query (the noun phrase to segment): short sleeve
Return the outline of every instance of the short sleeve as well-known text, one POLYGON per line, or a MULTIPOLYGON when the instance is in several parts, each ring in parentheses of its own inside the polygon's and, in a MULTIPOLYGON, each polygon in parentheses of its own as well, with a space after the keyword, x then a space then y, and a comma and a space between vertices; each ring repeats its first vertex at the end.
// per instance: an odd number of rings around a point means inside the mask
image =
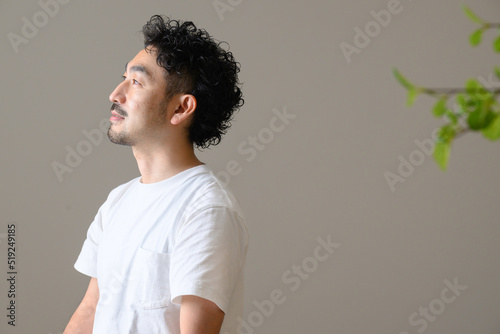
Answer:
POLYGON ((177 233, 174 249, 171 253, 170 278, 171 292, 171 299, 173 303, 180 304, 183 295, 193 295, 213 301, 223 312, 227 313, 233 291, 242 273, 246 255, 248 242, 248 234, 243 219, 234 211, 226 207, 212 207, 201 211, 182 226, 177 233))
POLYGON ((87 232, 87 237, 83 245, 80 253, 77 260, 74 265, 75 269, 80 272, 88 276, 93 277, 97 277, 97 258, 98 250, 103 231, 102 223, 103 221, 102 217, 104 204, 103 204, 96 215, 87 232))

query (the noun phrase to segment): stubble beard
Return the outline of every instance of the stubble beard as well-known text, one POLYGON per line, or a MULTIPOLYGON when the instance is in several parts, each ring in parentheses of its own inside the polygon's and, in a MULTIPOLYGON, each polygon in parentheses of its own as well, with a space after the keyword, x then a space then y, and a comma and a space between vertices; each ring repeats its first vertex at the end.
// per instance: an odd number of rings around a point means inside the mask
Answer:
MULTIPOLYGON (((123 129, 121 133, 113 129, 113 124, 110 124, 108 130, 107 135, 110 141, 115 144, 127 146, 133 146, 137 144, 137 140, 124 130, 123 129)), ((164 99, 160 104, 159 111, 156 120, 152 121, 158 124, 162 125, 167 123, 166 115, 166 110, 168 103, 170 99, 164 99), (165 112, 160 112, 164 110, 165 112)), ((115 103, 112 104, 111 111, 115 110, 122 116, 127 117, 128 113, 115 103)))
POLYGON ((127 133, 119 132, 114 131, 112 128, 113 125, 111 124, 108 130, 107 134, 110 141, 115 144, 127 146, 133 146, 135 142, 134 141, 127 133))
MULTIPOLYGON (((128 146, 132 146, 134 143, 133 139, 125 132, 120 132, 122 133, 117 132, 112 129, 113 125, 111 122, 107 133, 108 137, 111 142, 116 144, 128 146)), ((114 111, 124 118, 128 116, 128 114, 119 104, 115 103, 113 103, 111 107, 111 111, 114 111)))

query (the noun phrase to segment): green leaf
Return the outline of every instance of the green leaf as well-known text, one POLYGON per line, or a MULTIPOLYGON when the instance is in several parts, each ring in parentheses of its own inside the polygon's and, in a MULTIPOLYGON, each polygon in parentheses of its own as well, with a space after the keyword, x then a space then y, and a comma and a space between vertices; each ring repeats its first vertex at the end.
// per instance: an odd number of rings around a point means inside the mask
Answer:
POLYGON ((434 159, 437 163, 440 168, 445 171, 447 169, 450 155, 451 141, 452 140, 449 141, 436 143, 433 154, 434 159))
POLYGON ((495 51, 495 52, 500 53, 500 36, 499 36, 494 40, 493 47, 495 51))
POLYGON ((446 170, 447 168, 450 155, 451 144, 456 134, 455 126, 451 124, 444 125, 438 132, 436 143, 433 154, 434 159, 442 170, 446 170))
POLYGON ((490 91, 484 88, 484 86, 477 80, 473 79, 469 79, 466 83, 466 90, 469 96, 469 100, 472 99, 476 98, 484 101, 485 100, 491 99, 493 96, 490 91))
POLYGON ((496 113, 494 118, 491 122, 488 127, 482 130, 483 135, 487 138, 493 141, 499 139, 500 137, 500 115, 496 113))
POLYGON ((412 89, 416 87, 408 81, 395 67, 393 70, 394 77, 395 76, 399 83, 407 89, 412 89))
POLYGON ((453 124, 457 124, 458 122, 458 117, 452 110, 448 109, 446 109, 445 114, 448 120, 453 124))
POLYGON ((481 29, 478 29, 471 34, 469 38, 469 41, 472 46, 476 46, 480 44, 481 40, 482 40, 483 28, 479 28, 481 29))
POLYGON ((412 88, 408 90, 407 103, 406 102, 407 107, 409 107, 413 105, 417 97, 420 92, 419 90, 415 88, 412 88))
POLYGON ((484 123, 485 118, 485 115, 479 110, 470 113, 467 118, 467 123, 472 130, 478 130, 484 128, 485 122, 484 123))
POLYGON ((489 127, 496 118, 497 114, 496 113, 489 110, 488 111, 486 117, 485 125, 484 129, 489 128, 489 127))
POLYGON ((482 24, 485 22, 480 18, 468 7, 464 5, 465 6, 462 6, 465 13, 472 21, 477 23, 482 24))
POLYGON ((500 68, 498 67, 494 67, 494 72, 498 79, 500 79, 500 68))
POLYGON ((442 98, 438 100, 438 102, 434 105, 433 110, 432 112, 435 117, 439 117, 443 116, 446 111, 447 107, 446 102, 447 104, 447 97, 442 97, 442 98))
POLYGON ((477 79, 468 79, 466 82, 466 86, 465 86, 468 93, 475 93, 476 90, 482 88, 482 86, 477 79))
POLYGON ((457 95, 456 100, 461 110, 461 114, 466 113, 466 114, 477 111, 480 103, 479 99, 473 93, 471 94, 461 94, 457 95))
POLYGON ((466 95, 464 94, 457 94, 456 96, 456 100, 457 104, 461 105, 459 106, 464 106, 466 103, 466 95))
POLYGON ((450 141, 455 137, 456 131, 455 126, 452 124, 446 124, 439 129, 436 142, 440 142, 441 143, 445 142, 450 141))
POLYGON ((479 130, 487 128, 495 118, 497 113, 490 111, 491 101, 487 101, 481 102, 478 99, 479 104, 474 111, 469 113, 467 120, 468 126, 469 124, 470 129, 475 130, 479 130))

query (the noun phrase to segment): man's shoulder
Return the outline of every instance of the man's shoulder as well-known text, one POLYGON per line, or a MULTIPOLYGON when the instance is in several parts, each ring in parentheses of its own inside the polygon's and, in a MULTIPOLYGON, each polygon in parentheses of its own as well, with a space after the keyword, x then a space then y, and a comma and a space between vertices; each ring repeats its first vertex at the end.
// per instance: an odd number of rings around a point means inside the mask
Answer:
POLYGON ((230 188, 215 175, 210 168, 206 167, 203 172, 193 176, 193 180, 189 187, 192 191, 193 195, 190 200, 189 210, 191 214, 212 208, 225 208, 243 217, 240 206, 236 198, 230 188))

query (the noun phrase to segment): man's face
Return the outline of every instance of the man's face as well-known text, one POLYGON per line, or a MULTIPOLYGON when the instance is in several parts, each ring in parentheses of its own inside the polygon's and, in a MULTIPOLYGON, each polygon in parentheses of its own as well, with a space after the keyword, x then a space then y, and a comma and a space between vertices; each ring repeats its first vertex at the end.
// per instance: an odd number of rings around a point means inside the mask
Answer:
POLYGON ((166 112, 168 103, 165 97, 166 89, 165 70, 156 64, 155 52, 147 52, 143 49, 127 64, 124 79, 111 94, 109 98, 113 104, 111 108, 112 115, 110 119, 111 124, 108 133, 109 139, 114 143, 132 146, 154 140, 162 140, 162 136, 166 135, 168 123, 166 112))

